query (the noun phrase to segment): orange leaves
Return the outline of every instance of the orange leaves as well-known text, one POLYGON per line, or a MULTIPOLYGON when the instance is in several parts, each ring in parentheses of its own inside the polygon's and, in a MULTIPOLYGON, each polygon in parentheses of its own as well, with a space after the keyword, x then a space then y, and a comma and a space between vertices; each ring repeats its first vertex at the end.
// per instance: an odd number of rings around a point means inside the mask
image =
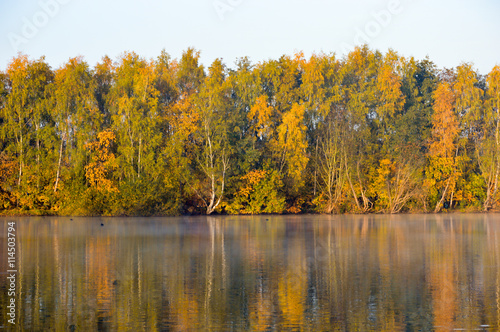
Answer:
POLYGON ((0 187, 4 184, 14 175, 17 164, 15 160, 13 160, 7 156, 4 152, 0 152, 0 187))
POLYGON ((35 77, 30 77, 29 69, 33 64, 35 62, 30 61, 26 55, 20 54, 10 62, 7 69, 7 76, 11 90, 7 97, 6 117, 11 119, 11 121, 17 121, 20 131, 23 126, 22 122, 25 122, 22 117, 26 117, 32 113, 32 107, 28 106, 30 94, 34 95, 33 86, 35 77))
POLYGON ((434 112, 432 120, 432 134, 429 152, 429 165, 427 169, 427 186, 434 197, 438 192, 441 197, 435 208, 435 212, 439 212, 441 206, 445 199, 453 193, 459 173, 456 155, 456 141, 459 131, 459 126, 457 117, 454 111, 455 105, 455 95, 450 84, 446 82, 441 82, 433 93, 434 103, 434 112))
POLYGON ((253 187, 254 186, 262 180, 266 175, 266 171, 264 170, 253 170, 255 171, 251 171, 242 177, 242 179, 248 181, 248 184, 253 187))
MULTIPOLYGON (((304 67, 303 84, 309 87, 318 86, 324 83, 324 77, 322 73, 321 63, 322 59, 320 57, 313 55, 308 62, 304 63, 304 67)), ((315 91, 311 89, 309 92, 314 93, 315 91)))
POLYGON ((0 155, 0 210, 9 208, 12 204, 13 199, 7 189, 12 183, 16 169, 18 166, 16 161, 8 157, 5 153, 1 152, 0 155))
POLYGON ((277 128, 278 136, 276 144, 276 151, 282 155, 281 167, 282 169, 285 163, 288 165, 288 176, 293 179, 297 186, 300 186, 304 178, 304 171, 309 159, 306 154, 306 150, 308 145, 306 138, 306 132, 307 128, 304 124, 304 119, 305 107, 296 103, 292 106, 291 110, 283 115, 282 124, 277 128))
POLYGON ((432 121, 433 125, 432 134, 432 142, 430 146, 430 154, 434 156, 451 157, 454 155, 455 145, 454 141, 458 134, 459 130, 458 125, 458 121, 454 112, 455 96, 453 91, 448 83, 440 83, 435 91, 433 95, 435 101, 434 104, 434 113, 432 121))
POLYGON ((12 59, 8 66, 7 71, 8 76, 12 83, 12 88, 14 89, 17 87, 21 88, 23 87, 18 85, 23 79, 27 79, 27 74, 29 63, 28 55, 20 54, 18 56, 12 59))
POLYGON ((258 97, 254 105, 250 110, 247 116, 249 121, 252 123, 251 130, 255 131, 260 139, 269 138, 271 134, 271 119, 273 111, 272 107, 267 105, 267 96, 263 95, 258 97))
POLYGON ((103 193, 118 192, 118 190, 109 178, 112 172, 117 167, 114 154, 111 152, 112 146, 115 140, 115 134, 109 129, 98 134, 98 141, 86 144, 85 148, 92 153, 91 161, 85 168, 85 175, 92 188, 94 188, 103 193))
POLYGON ((332 103, 340 100, 340 96, 337 92, 338 85, 336 83, 336 72, 332 69, 336 66, 334 56, 317 55, 313 54, 309 60, 303 64, 302 84, 301 87, 302 93, 308 112, 312 112, 317 116, 326 117, 330 111, 332 106, 332 103))
POLYGON ((173 127, 175 128, 175 133, 184 139, 185 139, 197 130, 197 123, 199 119, 199 114, 197 113, 195 108, 190 97, 185 94, 184 93, 174 106, 173 109, 173 113, 171 118, 169 118, 173 127))
POLYGON ((244 197, 244 198, 248 198, 254 189, 256 185, 266 177, 266 171, 264 170, 253 170, 255 171, 251 171, 242 177, 242 179, 246 184, 247 182, 247 186, 241 188, 239 192, 238 191, 238 195, 244 197))

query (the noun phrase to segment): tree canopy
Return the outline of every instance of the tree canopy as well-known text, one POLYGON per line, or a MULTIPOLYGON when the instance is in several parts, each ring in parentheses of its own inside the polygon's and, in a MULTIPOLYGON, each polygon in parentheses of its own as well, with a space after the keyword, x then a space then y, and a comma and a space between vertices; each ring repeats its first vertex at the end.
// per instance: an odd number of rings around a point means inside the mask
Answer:
POLYGON ((384 53, 363 46, 340 58, 333 54, 313 54, 308 60, 300 53, 253 64, 248 58, 237 59, 233 68, 216 58, 206 69, 200 62, 200 52, 191 48, 186 50, 180 59, 173 59, 164 51, 155 59, 146 59, 133 52, 122 53, 115 61, 106 56, 92 69, 82 57, 72 58, 59 68, 53 70, 43 57, 34 60, 23 54, 16 55, 0 75, 0 214, 123 215, 232 214, 319 212, 324 213, 383 213, 497 210, 500 205, 500 66, 485 75, 479 74, 471 63, 463 63, 455 68, 438 69, 430 59, 405 58, 393 50, 384 53))

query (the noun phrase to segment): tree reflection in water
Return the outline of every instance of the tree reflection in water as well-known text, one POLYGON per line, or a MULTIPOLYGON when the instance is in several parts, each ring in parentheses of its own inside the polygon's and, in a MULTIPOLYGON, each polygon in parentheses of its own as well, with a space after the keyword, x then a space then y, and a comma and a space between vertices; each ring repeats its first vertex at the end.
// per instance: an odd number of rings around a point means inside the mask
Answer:
MULTIPOLYGON (((495 215, 477 214, 473 215, 324 216, 186 217, 165 219, 75 218, 18 218, 18 324, 27 330, 153 330, 187 331, 192 330, 313 330, 317 331, 342 330, 434 330, 499 328, 500 312, 500 218, 495 215)), ((3 308, 7 304, 6 279, 1 278, 0 302, 3 308)), ((7 270, 6 261, 1 259, 1 271, 7 270)), ((6 234, 6 222, 11 219, 4 218, 2 234, 6 234)), ((5 244, 1 254, 5 257, 5 244)))

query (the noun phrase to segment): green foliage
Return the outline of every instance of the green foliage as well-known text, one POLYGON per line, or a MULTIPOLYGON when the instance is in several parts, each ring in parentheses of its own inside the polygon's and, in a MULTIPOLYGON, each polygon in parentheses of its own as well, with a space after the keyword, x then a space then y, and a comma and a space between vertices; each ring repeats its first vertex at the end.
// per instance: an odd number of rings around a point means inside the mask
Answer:
POLYGON ((242 182, 242 187, 235 195, 233 202, 225 207, 230 214, 258 214, 283 213, 285 209, 285 197, 280 192, 283 186, 280 176, 277 171, 255 170, 248 173, 241 178, 242 182))
POLYGON ((469 62, 451 69, 438 70, 429 59, 404 58, 391 49, 385 55, 363 45, 341 59, 332 54, 314 54, 307 60, 302 53, 253 64, 246 58, 238 59, 233 69, 217 59, 206 69, 200 62, 200 52, 189 47, 177 61, 164 51, 155 59, 147 60, 132 52, 123 53, 115 62, 106 56, 93 69, 79 56, 54 70, 41 58, 35 61, 20 53, 0 75, 0 213, 87 215, 170 215, 186 213, 224 213, 245 214, 313 211, 325 213, 350 213, 498 209, 500 201, 500 67, 496 66, 487 76, 481 76, 469 62))

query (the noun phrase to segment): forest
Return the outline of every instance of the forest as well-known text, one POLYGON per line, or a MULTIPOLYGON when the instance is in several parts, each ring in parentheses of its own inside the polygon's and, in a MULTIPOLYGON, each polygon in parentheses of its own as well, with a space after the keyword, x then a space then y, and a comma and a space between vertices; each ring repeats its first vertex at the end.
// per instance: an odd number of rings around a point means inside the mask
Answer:
POLYGON ((92 69, 83 57, 71 58, 58 69, 52 69, 43 57, 35 59, 19 53, 0 74, 0 215, 81 215, 134 216, 201 214, 358 213, 386 213, 495 211, 499 208, 500 137, 500 65, 482 76, 471 63, 463 63, 455 68, 439 68, 428 58, 421 60, 403 56, 392 50, 382 53, 365 45, 340 58, 333 54, 314 54, 308 59, 301 53, 255 63, 244 57, 237 60, 231 68, 218 58, 207 69, 201 64, 199 51, 189 47, 177 60, 164 51, 155 59, 146 59, 132 52, 125 52, 114 61, 106 56, 92 69))

